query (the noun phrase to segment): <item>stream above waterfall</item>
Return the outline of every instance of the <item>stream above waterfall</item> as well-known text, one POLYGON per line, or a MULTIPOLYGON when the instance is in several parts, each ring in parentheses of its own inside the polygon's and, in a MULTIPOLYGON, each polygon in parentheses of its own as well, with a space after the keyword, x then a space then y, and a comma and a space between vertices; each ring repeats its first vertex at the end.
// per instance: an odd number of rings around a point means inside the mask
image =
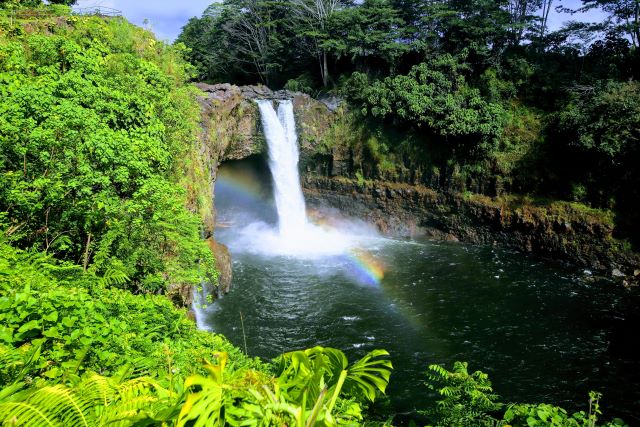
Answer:
MULTIPOLYGON (((628 343, 618 343, 621 321, 628 309, 625 290, 607 280, 596 278, 590 271, 549 263, 501 248, 424 240, 416 241, 393 240, 379 235, 365 223, 316 212, 303 220, 289 209, 301 209, 296 203, 278 204, 277 192, 290 190, 290 184, 279 188, 271 181, 266 159, 254 158, 247 161, 230 162, 221 166, 214 199, 218 213, 216 239, 229 246, 233 261, 232 291, 200 313, 201 323, 226 337, 251 355, 269 359, 288 351, 320 345, 342 349, 352 361, 379 347, 390 352, 394 368, 388 392, 391 404, 383 411, 415 415, 415 410, 424 408, 431 397, 423 383, 428 364, 439 363, 450 369, 454 360, 469 361, 469 369, 487 372, 503 402, 548 402, 571 410, 586 409, 590 389, 604 392, 603 405, 610 415, 620 415, 633 424, 639 403, 640 363, 629 354, 628 343), (293 230, 281 223, 289 214, 298 222, 293 230)), ((286 143, 284 115, 280 114, 280 143, 286 143)))

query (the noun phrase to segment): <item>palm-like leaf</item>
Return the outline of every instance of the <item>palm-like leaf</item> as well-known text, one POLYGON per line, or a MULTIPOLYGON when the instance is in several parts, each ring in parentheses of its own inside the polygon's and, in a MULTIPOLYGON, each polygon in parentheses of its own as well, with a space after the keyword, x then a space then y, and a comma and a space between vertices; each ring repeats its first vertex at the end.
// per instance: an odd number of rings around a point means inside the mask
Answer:
POLYGON ((362 395, 371 402, 375 399, 377 390, 384 393, 389 382, 391 371, 393 368, 391 361, 385 358, 390 354, 384 350, 373 350, 355 363, 348 369, 348 373, 344 383, 345 393, 356 395, 362 395))
POLYGON ((278 360, 279 364, 278 383, 292 401, 300 405, 305 401, 311 406, 318 398, 323 388, 331 388, 337 384, 342 371, 348 367, 348 361, 344 353, 336 349, 316 346, 310 349, 290 352, 282 355, 278 360))
POLYGON ((279 375, 278 382, 292 400, 301 406, 305 400, 307 408, 314 404, 317 400, 322 389, 326 388, 331 398, 329 406, 330 411, 333 407, 337 397, 343 390, 347 394, 356 397, 363 397, 370 401, 374 400, 378 390, 384 392, 388 384, 392 366, 391 361, 385 358, 390 354, 383 350, 374 350, 350 366, 346 357, 342 351, 330 348, 315 347, 307 350, 286 353, 279 358, 279 375))
MULTIPOLYGON (((74 386, 57 385, 31 389, 13 394, 0 405, 0 423, 15 426, 52 426, 74 427, 97 426, 128 426, 145 419, 156 419, 155 414, 171 406, 171 394, 152 381, 146 378, 137 378, 122 382, 114 378, 105 377, 95 374, 90 374, 74 386)), ((0 394, 5 394, 3 389, 0 394)))
POLYGON ((185 382, 185 389, 191 389, 192 393, 188 397, 178 417, 178 426, 192 425, 194 427, 220 426, 225 424, 225 405, 232 400, 228 394, 229 387, 224 384, 224 372, 228 357, 226 353, 219 353, 217 356, 217 364, 208 364, 204 367, 208 372, 208 376, 195 375, 187 378, 185 382))

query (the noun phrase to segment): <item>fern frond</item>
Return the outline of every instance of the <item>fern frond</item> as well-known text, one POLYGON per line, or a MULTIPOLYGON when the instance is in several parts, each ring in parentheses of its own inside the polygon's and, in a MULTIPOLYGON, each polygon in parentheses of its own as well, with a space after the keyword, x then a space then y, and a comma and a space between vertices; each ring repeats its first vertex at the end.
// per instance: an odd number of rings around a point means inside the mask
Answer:
POLYGON ((0 405, 0 420, 14 426, 40 426, 44 425, 55 426, 71 426, 86 427, 95 425, 95 417, 92 411, 92 403, 81 398, 68 387, 61 385, 55 385, 41 388, 29 393, 22 402, 7 402, 0 405))
POLYGON ((11 426, 23 426, 27 427, 31 426, 36 427, 44 426, 55 427, 59 426, 63 427, 61 423, 49 414, 35 406, 24 402, 9 402, 0 405, 0 421, 11 426))
POLYGON ((172 395, 150 379, 144 378, 137 378, 125 381, 90 373, 73 387, 58 385, 29 390, 16 394, 0 405, 0 424, 25 427, 51 426, 76 427, 101 426, 130 426, 136 421, 153 418, 156 414, 167 410, 170 414, 175 408, 167 398, 161 399, 158 395, 168 396, 172 395))
POLYGON ((117 399, 118 396, 116 388, 112 385, 108 378, 91 372, 77 387, 81 391, 84 398, 97 405, 107 406, 117 399))
POLYGON ((130 279, 126 273, 122 271, 117 269, 109 268, 99 280, 100 284, 106 287, 111 286, 119 286, 123 285, 129 281, 130 279))

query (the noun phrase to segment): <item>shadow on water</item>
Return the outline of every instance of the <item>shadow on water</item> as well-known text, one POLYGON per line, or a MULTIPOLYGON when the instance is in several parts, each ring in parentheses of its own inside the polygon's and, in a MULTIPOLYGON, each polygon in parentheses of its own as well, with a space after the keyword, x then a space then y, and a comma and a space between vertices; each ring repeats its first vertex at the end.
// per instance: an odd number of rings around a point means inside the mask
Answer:
POLYGON ((408 414, 426 406, 430 399, 422 382, 426 368, 430 363, 443 363, 449 368, 454 360, 470 361, 470 369, 487 371, 504 402, 548 402, 573 410, 586 409, 589 390, 602 391, 605 415, 622 417, 630 424, 639 423, 640 395, 640 364, 633 348, 637 329, 631 323, 639 299, 609 281, 592 277, 589 272, 542 262, 523 254, 490 247, 428 241, 408 242, 378 238, 367 241, 367 253, 385 268, 383 278, 369 281, 372 266, 344 256, 329 256, 311 259, 255 253, 234 246, 241 229, 256 219, 274 225, 278 218, 270 199, 268 170, 253 169, 252 185, 239 183, 238 170, 247 167, 241 163, 223 166, 215 191, 220 226, 216 233, 217 239, 230 246, 233 258, 233 290, 209 309, 206 320, 212 329, 227 336, 235 345, 244 346, 239 312, 243 313, 248 353, 268 359, 287 351, 317 345, 342 348, 352 360, 378 347, 389 350, 395 368, 388 391, 391 401, 389 411, 408 414), (249 188, 249 194, 238 193, 238 186, 249 188))

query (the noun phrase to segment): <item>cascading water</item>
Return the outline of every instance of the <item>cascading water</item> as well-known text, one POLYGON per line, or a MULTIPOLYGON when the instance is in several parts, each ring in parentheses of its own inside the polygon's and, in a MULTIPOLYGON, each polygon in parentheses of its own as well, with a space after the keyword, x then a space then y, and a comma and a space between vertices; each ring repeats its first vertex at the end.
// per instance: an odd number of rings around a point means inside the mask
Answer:
POLYGON ((307 223, 305 204, 299 179, 298 164, 299 155, 292 101, 283 101, 279 103, 277 115, 271 100, 260 100, 258 103, 265 136, 268 144, 269 154, 269 164, 274 184, 274 195, 278 216, 278 223, 280 234, 284 237, 294 237, 307 229, 307 223))
POLYGON ((210 326, 204 320, 206 316, 207 306, 207 295, 206 286, 203 282, 200 289, 194 286, 193 293, 193 299, 191 307, 194 314, 197 327, 202 330, 211 330, 210 326))
MULTIPOLYGON (((259 220, 250 224, 244 228, 230 246, 232 251, 260 253, 266 255, 282 255, 303 258, 311 258, 344 254, 358 242, 360 237, 355 238, 353 232, 355 228, 351 222, 348 227, 349 231, 323 228, 309 222, 307 218, 298 168, 299 154, 293 106, 290 100, 278 101, 277 112, 274 108, 274 100, 257 100, 265 137, 268 145, 269 167, 273 182, 274 198, 278 219, 277 229, 259 220)), ((366 230, 370 236, 370 228, 366 230)))

